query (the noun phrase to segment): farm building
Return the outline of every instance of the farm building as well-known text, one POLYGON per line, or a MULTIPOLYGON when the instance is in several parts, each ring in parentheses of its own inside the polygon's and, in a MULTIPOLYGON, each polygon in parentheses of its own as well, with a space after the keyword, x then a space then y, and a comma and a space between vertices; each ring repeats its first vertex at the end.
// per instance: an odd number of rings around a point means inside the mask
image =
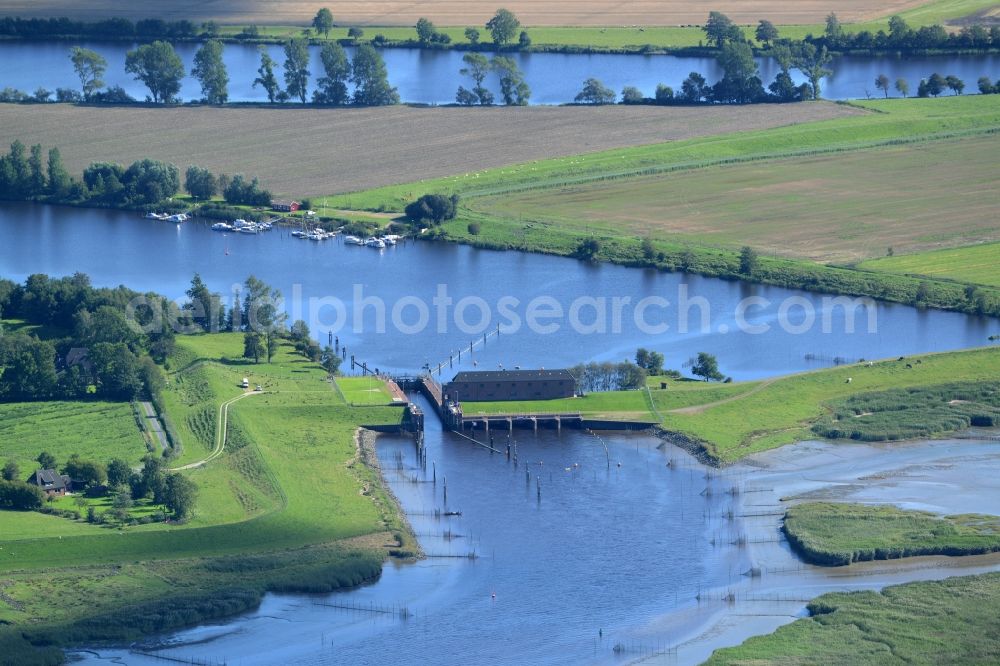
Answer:
POLYGON ((35 472, 30 482, 42 489, 46 494, 51 496, 55 495, 62 496, 71 490, 71 483, 70 478, 66 475, 60 475, 55 470, 49 469, 40 469, 35 472))
POLYGON ((445 385, 444 390, 446 399, 456 402, 503 400, 540 400, 573 397, 575 393, 575 380, 567 370, 541 370, 462 371, 457 374, 452 381, 445 385))
POLYGON ((272 210, 282 212, 292 212, 300 210, 300 202, 284 200, 274 200, 271 204, 272 210))

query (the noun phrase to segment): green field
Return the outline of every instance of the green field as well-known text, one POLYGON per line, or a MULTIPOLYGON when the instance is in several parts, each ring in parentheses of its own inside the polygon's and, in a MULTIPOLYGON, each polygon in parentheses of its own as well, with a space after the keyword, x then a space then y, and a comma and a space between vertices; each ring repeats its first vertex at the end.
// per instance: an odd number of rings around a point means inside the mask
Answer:
POLYGON ((717 650, 706 664, 711 666, 761 664, 803 665, 816 664, 909 664, 933 666, 941 664, 994 664, 1000 649, 1000 616, 995 612, 1000 603, 1000 574, 991 573, 979 576, 955 577, 941 581, 919 582, 887 587, 880 592, 870 591, 824 594, 808 604, 810 616, 781 627, 769 635, 750 638, 740 646, 717 650))
POLYGON ((337 384, 347 403, 355 406, 366 405, 389 405, 392 401, 392 397, 383 382, 371 376, 363 377, 342 377, 337 379, 337 384))
MULTIPOLYGON (((359 582, 355 575, 376 576, 387 548, 413 549, 409 533, 376 472, 359 458, 354 436, 358 426, 399 423, 403 410, 387 406, 387 392, 379 405, 355 407, 346 404, 321 367, 297 355, 290 343, 282 343, 273 363, 254 364, 237 357, 243 348, 240 333, 179 337, 163 402, 184 446, 184 457, 170 464, 192 463, 207 457, 214 446, 220 403, 244 392, 238 385, 245 375, 266 390, 231 404, 224 450, 207 464, 184 471, 200 488, 194 517, 184 525, 152 524, 113 530, 72 520, 33 513, 0 512, 0 572, 15 583, 3 590, 27 609, 16 613, 0 603, 0 620, 35 623, 44 617, 50 624, 78 623, 88 616, 115 609, 123 599, 156 605, 162 597, 230 587, 249 590, 254 601, 264 589, 311 589, 306 581, 292 585, 291 576, 307 575, 320 590, 359 582), (261 557, 279 552, 253 581, 242 581, 236 570, 209 580, 198 569, 214 561, 188 558, 261 557), (68 594, 73 603, 64 608, 58 583, 60 567, 80 567, 80 577, 68 594), (109 577, 107 566, 142 562, 126 575, 109 577), (357 566, 350 564, 358 547, 377 550, 378 557, 363 556, 357 566), (144 567, 167 572, 166 578, 143 574, 144 567)), ((100 460, 123 454, 110 438, 96 436, 93 448, 79 451, 100 460)), ((68 403, 79 411, 78 424, 59 436, 75 443, 96 403, 68 403)), ((106 429, 117 420, 90 415, 90 421, 106 429)), ((128 404, 121 418, 139 436, 128 404)), ((25 415, 20 424, 39 411, 15 404, 25 415)), ((61 640, 74 634, 63 626, 61 640)), ((133 628, 128 635, 149 629, 133 628)), ((83 634, 95 636, 93 627, 83 634)))
POLYGON ((985 243, 966 247, 945 249, 883 258, 864 262, 859 265, 860 269, 882 272, 954 280, 965 283, 1000 287, 1000 243, 985 243))
POLYGON ((512 401, 490 401, 462 402, 463 414, 467 416, 502 414, 579 414, 585 417, 596 419, 656 421, 650 410, 645 391, 613 391, 591 393, 581 397, 550 400, 512 401))
POLYGON ((827 566, 841 566, 861 561, 890 559, 926 555, 964 555, 988 553, 1000 550, 1000 517, 971 514, 940 517, 927 512, 902 510, 891 506, 810 502, 793 506, 786 511, 783 530, 794 550, 809 563, 827 566))
MULTIPOLYGON (((922 249, 980 241, 997 233, 991 205, 996 185, 990 178, 1000 120, 1000 95, 862 101, 851 105, 868 113, 833 119, 550 159, 329 197, 328 206, 401 212, 406 203, 427 192, 461 195, 459 216, 435 232, 444 239, 497 250, 511 249, 573 256, 583 239, 595 238, 601 246, 594 259, 741 280, 737 247, 749 242, 763 251, 752 281, 786 287, 869 296, 888 301, 965 311, 976 309, 959 282, 912 277, 813 261, 884 256, 893 244, 922 249), (978 184, 979 190, 951 177, 951 168, 978 184), (943 169, 924 169, 926 159, 943 161, 943 169), (652 243, 652 254, 645 254, 640 240, 648 236, 652 243), (612 201, 619 201, 625 212, 616 211, 612 201)), ((982 303, 987 314, 1000 313, 1000 291, 986 287, 982 303)))
MULTIPOLYGON (((816 436, 809 428, 829 410, 832 402, 853 395, 877 390, 938 385, 956 381, 970 382, 994 380, 1000 370, 1000 349, 987 348, 965 351, 907 357, 902 360, 884 360, 871 365, 862 364, 815 371, 745 385, 747 390, 742 396, 704 408, 665 413, 664 428, 687 436, 701 443, 708 455, 717 461, 733 461, 755 452, 816 436)), ((660 392, 653 391, 654 400, 659 400, 660 392)))
POLYGON ((329 197, 326 205, 345 209, 401 211, 415 197, 428 192, 458 193, 466 199, 538 189, 556 188, 617 178, 643 176, 747 161, 850 150, 903 143, 924 138, 982 133, 1000 128, 1000 99, 996 96, 965 96, 930 99, 897 99, 852 102, 852 106, 875 113, 862 113, 843 118, 790 125, 771 129, 739 132, 548 159, 445 177, 389 186, 329 197))
POLYGON ((748 244, 763 252, 821 262, 848 262, 884 256, 890 247, 901 253, 1000 238, 1000 222, 994 214, 1000 186, 993 173, 1000 144, 1000 133, 959 140, 919 143, 861 151, 706 168, 656 176, 615 180, 470 199, 469 210, 492 220, 501 219, 511 224, 529 224, 603 236, 627 235, 702 246, 736 249, 748 244))
POLYGON ((80 458, 105 461, 112 458, 120 458, 138 465, 148 451, 129 403, 52 401, 27 403, 0 403, 0 461, 11 459, 17 462, 25 478, 37 469, 36 457, 43 451, 50 452, 61 466, 72 454, 79 454, 80 458))
MULTIPOLYGON (((706 40, 704 31, 696 25, 678 26, 633 25, 584 26, 578 25, 552 26, 528 26, 527 30, 536 49, 564 48, 634 51, 691 47, 703 45, 706 40)), ((994 0, 938 0, 899 13, 911 27, 940 24, 959 19, 995 5, 994 0)), ((417 41, 416 30, 411 26, 387 26, 365 25, 362 41, 366 41, 378 34, 393 42, 417 41)), ((778 25, 781 21, 772 16, 782 38, 800 39, 808 34, 821 35, 825 29, 823 24, 799 25, 778 25)), ((258 27, 260 39, 282 40, 303 35, 303 26, 276 25, 258 27)), ((884 19, 842 24, 845 32, 852 33, 868 30, 874 33, 880 30, 888 32, 888 15, 884 19)), ((464 36, 465 25, 439 25, 436 30, 449 36, 453 45, 469 45, 469 40, 464 36)), ((225 37, 235 37, 243 31, 244 25, 222 25, 219 33, 225 37)), ((348 40, 348 25, 332 28, 328 39, 348 40)), ((754 25, 746 25, 742 28, 747 38, 754 40, 754 25)), ((481 34, 481 42, 489 42, 489 36, 481 25, 476 25, 481 34)), ((765 11, 761 18, 768 18, 765 11)))

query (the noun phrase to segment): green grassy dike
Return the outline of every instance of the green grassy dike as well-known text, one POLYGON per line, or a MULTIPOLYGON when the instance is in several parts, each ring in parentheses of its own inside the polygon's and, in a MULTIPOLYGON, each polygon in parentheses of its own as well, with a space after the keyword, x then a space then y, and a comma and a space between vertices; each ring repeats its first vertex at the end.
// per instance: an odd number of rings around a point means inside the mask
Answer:
MULTIPOLYGON (((584 192, 608 182, 630 182, 655 175, 668 180, 675 174, 699 173, 712 181, 714 168, 848 154, 863 150, 884 150, 923 142, 985 139, 1000 131, 1000 95, 935 98, 875 100, 853 104, 866 113, 846 118, 635 147, 544 160, 328 197, 324 200, 331 210, 369 210, 401 212, 407 203, 426 193, 458 194, 462 199, 458 217, 435 230, 432 237, 488 249, 529 251, 574 257, 581 242, 594 237, 601 245, 593 260, 698 274, 829 293, 870 297, 887 301, 961 311, 1000 314, 1000 293, 990 275, 976 279, 977 297, 971 300, 963 284, 947 275, 913 276, 911 267, 897 273, 889 266, 875 267, 815 262, 803 257, 774 255, 774 245, 760 248, 761 255, 756 269, 749 275, 740 272, 739 250, 731 244, 657 228, 582 221, 569 214, 549 220, 546 196, 555 197, 571 188, 584 192), (535 211, 509 212, 510 205, 530 193, 535 211), (649 239, 651 249, 641 241, 649 239)), ((846 207, 829 211, 832 216, 851 213, 846 207)))
MULTIPOLYGON (((410 558, 418 553, 416 542, 372 461, 370 442, 359 448, 356 436, 359 426, 399 424, 403 409, 389 406, 387 394, 348 384, 347 394, 363 391, 367 402, 356 407, 346 402, 321 369, 283 343, 272 363, 252 364, 240 358, 243 337, 237 333, 179 337, 163 402, 183 442, 183 457, 170 463, 174 466, 191 465, 212 456, 219 405, 243 393, 238 384, 245 375, 265 390, 230 404, 225 448, 206 464, 183 470, 200 488, 194 516, 185 524, 157 523, 120 529, 34 513, 0 512, 0 664, 60 663, 63 647, 107 641, 120 642, 253 609, 266 591, 325 592, 377 579, 387 553, 410 558)), ((12 432, 22 431, 39 412, 18 407, 22 417, 12 432)), ((107 419, 74 416, 84 432, 107 419)), ((107 451, 87 451, 94 456, 122 454, 121 444, 112 439, 107 451)), ((56 455, 66 458, 76 445, 57 442, 56 455)), ((141 440, 135 430, 136 446, 141 456, 141 440)))
POLYGON ((467 402, 462 405, 466 414, 576 414, 610 420, 660 420, 662 435, 713 465, 729 464, 752 454, 799 441, 827 436, 852 440, 898 440, 946 435, 973 425, 992 425, 997 412, 991 390, 1000 371, 1000 347, 984 348, 922 355, 853 364, 756 381, 723 384, 650 377, 648 390, 594 393, 585 397, 525 403, 511 402, 467 402), (857 417, 857 409, 863 409, 863 416, 857 417))
POLYGON ((1000 572, 975 576, 955 577, 940 581, 918 582, 886 587, 879 592, 869 591, 824 594, 807 605, 810 616, 781 627, 771 634, 750 638, 739 646, 716 650, 706 664, 710 666, 772 664, 791 666, 814 664, 877 664, 882 665, 995 664, 1000 648, 1000 615, 995 611, 1000 604, 1000 572))
POLYGON ((788 508, 785 515, 783 531, 796 553, 809 563, 825 566, 843 566, 854 562, 931 555, 948 555, 952 556, 982 554, 1000 550, 1000 517, 974 514, 939 517, 928 512, 904 510, 891 506, 877 506, 843 503, 808 502, 788 508))

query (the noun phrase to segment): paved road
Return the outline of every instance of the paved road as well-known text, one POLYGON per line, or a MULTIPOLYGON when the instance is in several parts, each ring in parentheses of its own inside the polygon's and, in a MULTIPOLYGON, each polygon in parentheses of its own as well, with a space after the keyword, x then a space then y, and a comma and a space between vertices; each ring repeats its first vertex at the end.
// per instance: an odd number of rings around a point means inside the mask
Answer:
POLYGON ((168 449, 168 443, 160 421, 153 406, 150 402, 140 402, 144 415, 146 418, 149 431, 153 434, 158 441, 162 450, 168 449))

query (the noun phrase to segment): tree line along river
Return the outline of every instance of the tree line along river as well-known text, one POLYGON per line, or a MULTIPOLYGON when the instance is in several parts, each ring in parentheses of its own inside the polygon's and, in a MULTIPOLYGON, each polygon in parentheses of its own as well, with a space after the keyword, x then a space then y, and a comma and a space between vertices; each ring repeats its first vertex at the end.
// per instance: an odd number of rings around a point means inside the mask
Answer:
MULTIPOLYGON (((653 97, 657 84, 664 84, 678 90, 690 72, 700 72, 711 85, 721 77, 721 70, 715 58, 654 55, 523 53, 504 53, 516 61, 531 89, 531 104, 570 104, 587 78, 595 77, 617 93, 627 86, 634 86, 648 97, 653 97)), ((974 91, 976 80, 983 76, 1000 78, 1000 56, 991 54, 900 57, 891 55, 871 56, 838 56, 828 65, 832 73, 821 82, 822 97, 829 99, 851 99, 882 95, 873 82, 880 75, 906 79, 914 92, 918 82, 934 73, 956 76, 966 82, 966 91, 974 91)), ((38 88, 79 88, 79 83, 68 57, 71 46, 84 46, 101 54, 109 63, 104 79, 108 86, 120 86, 136 99, 143 100, 149 91, 124 70, 125 53, 135 46, 118 42, 45 42, 14 41, 0 43, 0 88, 9 87, 31 93, 38 88)), ((454 103, 458 86, 472 87, 471 80, 458 72, 463 67, 461 51, 388 48, 380 51, 386 63, 390 83, 397 88, 403 103, 442 104, 454 103)), ((229 73, 229 101, 234 102, 267 102, 266 92, 260 87, 251 87, 261 61, 256 45, 226 44, 223 57, 229 73)), ((310 47, 310 95, 323 71, 317 45, 310 47)), ((760 77, 766 87, 781 70, 774 60, 759 57, 760 77)), ((184 101, 198 100, 201 95, 198 82, 188 75, 182 83, 180 98, 184 101)), ((190 74, 198 43, 179 43, 174 46, 190 74)), ((280 78, 284 56, 281 45, 265 46, 278 65, 276 72, 280 78)), ((488 78, 487 85, 499 99, 496 77, 488 78)), ((792 73, 796 85, 807 80, 795 69, 792 73)), ((354 47, 345 48, 349 57, 353 57, 354 47)))

